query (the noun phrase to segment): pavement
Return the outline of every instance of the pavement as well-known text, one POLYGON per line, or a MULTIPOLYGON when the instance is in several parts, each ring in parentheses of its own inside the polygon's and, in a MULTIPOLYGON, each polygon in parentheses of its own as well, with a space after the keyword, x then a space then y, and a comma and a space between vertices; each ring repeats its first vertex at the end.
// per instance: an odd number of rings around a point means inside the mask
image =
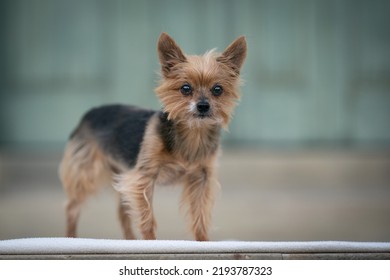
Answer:
MULTIPOLYGON (((211 233, 212 240, 264 241, 306 241, 329 240, 390 242, 390 152, 381 150, 289 150, 269 151, 254 149, 225 149, 219 160, 219 175, 222 187, 215 203, 211 233)), ((18 152, 8 150, 0 150, 0 239, 35 237, 64 237, 65 226, 64 207, 65 197, 57 175, 57 169, 62 153, 42 151, 18 152)), ((122 235, 116 214, 117 200, 115 192, 109 187, 87 201, 81 216, 79 226, 79 236, 86 238, 100 238, 121 239, 122 235)), ((155 192, 154 205, 158 226, 157 235, 160 240, 191 240, 192 236, 188 230, 185 215, 179 211, 180 186, 158 187, 155 192)))

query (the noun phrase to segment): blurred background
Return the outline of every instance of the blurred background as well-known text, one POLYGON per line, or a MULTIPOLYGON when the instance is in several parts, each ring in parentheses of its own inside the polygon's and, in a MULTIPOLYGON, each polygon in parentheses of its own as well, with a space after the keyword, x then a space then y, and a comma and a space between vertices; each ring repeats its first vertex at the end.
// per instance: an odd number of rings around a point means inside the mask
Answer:
MULTIPOLYGON (((157 82, 159 66, 156 51, 156 42, 161 31, 169 33, 187 53, 202 53, 214 47, 221 51, 240 34, 247 37, 249 53, 243 71, 244 85, 242 98, 228 132, 223 135, 223 151, 219 166, 222 190, 217 199, 211 236, 215 240, 329 240, 390 241, 390 2, 385 0, 239 0, 144 1, 104 0, 1 0, 0 8, 0 239, 27 237, 63 236, 65 227, 63 206, 65 198, 56 172, 66 140, 84 112, 94 106, 110 103, 129 103, 156 109, 161 108, 153 92, 157 82)), ((108 189, 88 202, 80 220, 80 237, 122 238, 116 215, 116 194, 108 189)), ((180 188, 158 188, 154 201, 159 225, 158 239, 191 239, 183 213, 179 213, 180 188)))

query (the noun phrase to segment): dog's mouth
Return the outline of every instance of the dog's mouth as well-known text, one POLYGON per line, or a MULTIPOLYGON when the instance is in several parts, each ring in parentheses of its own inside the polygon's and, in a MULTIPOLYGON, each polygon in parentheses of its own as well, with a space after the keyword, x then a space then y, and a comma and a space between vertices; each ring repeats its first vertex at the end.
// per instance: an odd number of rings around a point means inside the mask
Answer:
POLYGON ((199 112, 192 115, 192 118, 188 119, 190 126, 196 126, 198 127, 212 125, 221 125, 222 123, 222 119, 217 117, 213 114, 211 112, 205 113, 201 113, 199 112))
POLYGON ((212 118, 210 117, 212 117, 210 113, 198 113, 194 116, 200 119, 212 118))

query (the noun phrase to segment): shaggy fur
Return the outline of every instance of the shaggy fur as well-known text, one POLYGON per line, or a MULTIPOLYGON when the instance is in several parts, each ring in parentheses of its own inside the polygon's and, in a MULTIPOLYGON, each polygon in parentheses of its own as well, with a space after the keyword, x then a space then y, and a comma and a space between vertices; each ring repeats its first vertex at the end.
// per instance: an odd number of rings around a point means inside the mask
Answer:
POLYGON ((244 37, 237 38, 221 55, 211 50, 202 56, 185 55, 173 39, 163 32, 158 40, 158 53, 161 65, 162 80, 155 91, 163 106, 162 111, 153 111, 125 105, 110 105, 92 109, 82 119, 68 141, 60 167, 60 177, 68 198, 66 209, 67 223, 67 236, 76 237, 77 224, 82 204, 90 194, 95 193, 102 185, 113 185, 118 192, 120 198, 118 211, 125 239, 135 239, 130 220, 135 216, 140 231, 144 239, 156 239, 156 223, 153 212, 152 200, 155 185, 165 185, 179 182, 183 185, 182 204, 187 208, 191 229, 196 240, 203 241, 210 239, 208 234, 215 191, 218 186, 215 169, 215 163, 219 148, 220 129, 227 127, 239 97, 240 71, 246 56, 246 42, 244 37))

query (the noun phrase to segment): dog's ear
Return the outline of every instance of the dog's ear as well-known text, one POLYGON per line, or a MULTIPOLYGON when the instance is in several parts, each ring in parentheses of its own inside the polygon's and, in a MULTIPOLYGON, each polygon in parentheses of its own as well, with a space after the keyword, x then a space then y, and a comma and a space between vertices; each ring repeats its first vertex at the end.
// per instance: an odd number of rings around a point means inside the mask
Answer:
POLYGON ((186 58, 179 46, 176 43, 168 34, 162 33, 159 38, 158 43, 158 53, 160 61, 162 74, 166 77, 169 73, 171 71, 172 67, 179 63, 185 62, 186 58))
POLYGON ((231 43, 217 59, 217 61, 224 63, 228 65, 238 74, 240 73, 240 70, 245 60, 247 52, 247 45, 246 41, 245 36, 241 36, 231 43))

